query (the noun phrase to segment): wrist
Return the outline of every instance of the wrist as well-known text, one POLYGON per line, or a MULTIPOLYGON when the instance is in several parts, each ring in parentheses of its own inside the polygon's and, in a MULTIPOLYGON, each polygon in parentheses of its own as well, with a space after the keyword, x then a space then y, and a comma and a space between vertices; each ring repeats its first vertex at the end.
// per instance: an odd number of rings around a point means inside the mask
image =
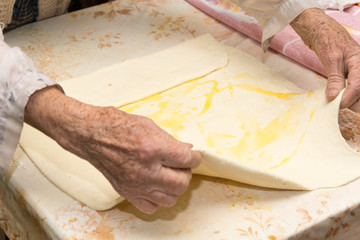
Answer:
POLYGON ((70 128, 80 125, 82 120, 84 119, 84 110, 89 106, 65 95, 57 87, 47 87, 37 91, 31 95, 25 109, 25 114, 24 118, 25 122, 34 127, 55 140, 59 142, 70 130, 70 128))

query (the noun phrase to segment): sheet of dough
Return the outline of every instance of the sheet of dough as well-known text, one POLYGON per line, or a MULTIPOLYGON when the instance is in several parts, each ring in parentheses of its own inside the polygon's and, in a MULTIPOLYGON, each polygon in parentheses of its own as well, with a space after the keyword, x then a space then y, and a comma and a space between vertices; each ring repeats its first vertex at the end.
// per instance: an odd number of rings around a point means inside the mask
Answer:
MULTIPOLYGON (((359 177, 360 169, 360 156, 350 148, 342 137, 337 123, 340 97, 330 103, 325 100, 323 88, 313 92, 305 92, 252 57, 232 48, 226 48, 216 42, 208 35, 181 45, 147 57, 119 64, 83 77, 67 81, 62 84, 67 94, 95 105, 109 105, 118 106, 128 112, 148 116, 178 139, 193 143, 195 148, 204 152, 201 166, 194 170, 195 173, 226 178, 250 184, 272 188, 308 190, 342 185, 359 177), (175 57, 179 62, 169 61, 175 57)), ((87 162, 63 150, 53 141, 31 127, 25 126, 20 144, 41 171, 57 186, 78 200, 95 209, 102 210, 111 208, 122 200, 103 176, 87 162)))

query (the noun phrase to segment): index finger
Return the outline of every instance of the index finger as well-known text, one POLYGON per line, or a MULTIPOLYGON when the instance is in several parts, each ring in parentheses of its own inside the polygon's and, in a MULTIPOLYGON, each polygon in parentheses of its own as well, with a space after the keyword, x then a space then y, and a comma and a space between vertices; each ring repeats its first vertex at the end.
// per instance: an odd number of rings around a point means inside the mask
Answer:
POLYGON ((173 168, 186 169, 195 168, 199 166, 201 161, 201 154, 199 151, 195 151, 191 149, 191 145, 185 144, 186 143, 176 142, 178 143, 174 143, 170 146, 169 146, 167 150, 163 152, 162 156, 162 164, 167 167, 173 168))
MULTIPOLYGON (((352 110, 358 112, 360 111, 360 105, 359 101, 360 95, 360 68, 359 66, 354 70, 350 70, 348 77, 348 85, 345 89, 341 102, 341 108, 345 108, 348 107, 352 110)), ((360 60, 359 63, 360 65, 360 60)))
POLYGON ((358 100, 360 97, 360 46, 358 46, 352 51, 350 56, 346 58, 345 62, 348 72, 348 80, 347 78, 348 83, 346 88, 345 89, 341 102, 341 108, 345 108, 348 107, 353 110, 355 111, 359 111, 359 104, 358 100))

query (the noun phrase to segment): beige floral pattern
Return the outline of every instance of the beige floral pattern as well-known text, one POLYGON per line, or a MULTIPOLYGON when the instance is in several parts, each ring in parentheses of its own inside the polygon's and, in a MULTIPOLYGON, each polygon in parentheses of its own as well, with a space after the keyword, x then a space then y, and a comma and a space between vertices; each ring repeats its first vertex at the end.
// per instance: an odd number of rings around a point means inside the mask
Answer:
POLYGON ((165 17, 165 19, 162 23, 158 24, 149 24, 149 25, 153 30, 147 34, 153 36, 155 40, 159 40, 163 37, 168 37, 172 36, 173 33, 178 33, 185 34, 187 33, 194 37, 195 31, 196 30, 191 30, 190 27, 184 24, 185 21, 183 16, 173 19, 173 17, 169 16, 162 16, 165 14, 154 11, 153 11, 152 15, 156 17, 160 15, 160 16, 165 17))

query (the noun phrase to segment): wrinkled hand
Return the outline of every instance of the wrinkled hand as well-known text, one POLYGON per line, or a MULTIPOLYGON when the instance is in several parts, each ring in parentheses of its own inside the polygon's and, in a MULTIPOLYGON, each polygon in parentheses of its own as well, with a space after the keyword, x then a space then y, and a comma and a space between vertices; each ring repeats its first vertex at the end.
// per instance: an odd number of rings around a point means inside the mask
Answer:
POLYGON ((186 191, 192 176, 191 169, 198 166, 201 158, 200 153, 192 150, 190 144, 179 142, 160 128, 151 120, 144 117, 128 114, 113 107, 97 107, 85 104, 68 97, 55 88, 47 88, 32 95, 27 105, 25 113, 25 121, 42 131, 54 139, 65 149, 92 163, 110 182, 116 191, 141 210, 147 213, 155 212, 160 206, 170 206, 174 205, 178 197, 186 191))
POLYGON ((315 52, 327 70, 328 80, 326 91, 326 95, 329 100, 333 100, 340 92, 346 86, 341 102, 341 108, 349 108, 360 113, 360 47, 343 26, 327 15, 321 9, 308 9, 298 16, 291 24, 295 31, 299 34, 306 45, 315 52), (346 84, 346 77, 347 79, 347 87, 346 84))

